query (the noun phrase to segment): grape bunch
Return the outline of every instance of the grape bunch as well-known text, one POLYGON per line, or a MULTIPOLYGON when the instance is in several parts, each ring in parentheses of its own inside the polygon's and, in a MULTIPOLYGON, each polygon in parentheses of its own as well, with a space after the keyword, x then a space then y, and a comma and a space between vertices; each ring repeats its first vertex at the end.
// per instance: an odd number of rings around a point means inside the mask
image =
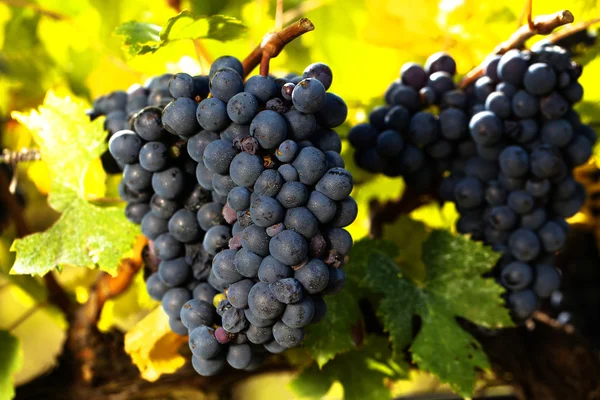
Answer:
POLYGON ((592 128, 581 123, 578 113, 571 108, 583 97, 583 88, 577 81, 582 71, 581 67, 572 61, 568 53, 561 47, 546 45, 531 51, 510 50, 506 54, 489 58, 486 63, 485 74, 477 80, 471 89, 475 100, 468 130, 476 148, 477 154, 463 161, 441 185, 441 198, 456 202, 460 217, 457 226, 458 231, 492 246, 503 255, 497 267, 497 275, 500 282, 507 290, 508 304, 517 320, 527 318, 538 308, 538 299, 546 299, 560 286, 560 274, 555 265, 555 256, 565 245, 569 226, 565 219, 575 214, 585 202, 585 189, 573 178, 573 168, 588 162, 596 136, 592 128))
POLYGON ((403 65, 400 72, 400 78, 391 84, 385 94, 386 105, 374 108, 369 115, 369 122, 356 125, 351 130, 348 138, 355 150, 355 161, 359 167, 374 173, 383 173, 390 177, 402 176, 416 191, 429 189, 437 180, 441 172, 450 169, 455 154, 462 158, 474 155, 474 149, 468 134, 469 111, 470 102, 467 93, 456 88, 453 78, 456 72, 456 64, 453 58, 446 53, 440 52, 429 57, 424 67, 412 62, 403 65))
POLYGON ((148 106, 134 115, 128 128, 111 136, 109 147, 112 156, 124 166, 121 196, 129 202, 125 213, 130 220, 141 224, 144 235, 150 239, 154 253, 160 261, 158 271, 148 278, 147 287, 151 297, 161 301, 174 333, 189 336, 193 367, 202 375, 215 375, 227 364, 238 369, 253 368, 268 353, 279 353, 302 342, 305 326, 321 320, 327 311, 322 295, 336 294, 343 286, 345 277, 342 267, 352 246, 352 237, 343 228, 353 222, 357 214, 357 203, 350 197, 353 181, 340 155, 341 141, 334 129, 345 121, 348 109, 340 97, 327 91, 332 81, 332 73, 327 65, 320 63, 309 65, 301 76, 292 75, 278 79, 257 75, 245 80, 243 66, 235 57, 225 56, 214 61, 208 77, 201 77, 205 85, 198 85, 199 78, 183 74, 175 74, 166 82, 172 100, 164 106, 148 106))

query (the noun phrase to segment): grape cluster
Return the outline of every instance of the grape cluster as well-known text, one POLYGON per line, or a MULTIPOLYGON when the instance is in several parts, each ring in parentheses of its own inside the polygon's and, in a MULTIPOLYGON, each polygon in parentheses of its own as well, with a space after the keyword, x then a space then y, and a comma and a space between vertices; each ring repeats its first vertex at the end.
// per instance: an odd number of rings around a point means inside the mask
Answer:
POLYGON ((391 84, 385 94, 386 105, 374 108, 369 115, 369 122, 356 125, 351 129, 348 139, 355 148, 355 160, 358 166, 370 172, 381 173, 391 177, 402 176, 416 191, 428 189, 436 180, 440 173, 450 168, 457 152, 460 158, 474 155, 474 150, 468 132, 469 115, 467 111, 470 104, 467 94, 462 90, 456 88, 453 78, 456 72, 456 64, 453 58, 446 53, 440 52, 429 57, 424 67, 412 62, 404 64, 401 69, 400 78, 391 84))
POLYGON ((356 202, 350 197, 353 181, 340 155, 341 141, 334 129, 345 121, 348 109, 340 97, 327 91, 332 81, 332 72, 326 64, 311 64, 301 76, 291 75, 284 78, 254 76, 243 82, 244 68, 235 57, 226 56, 215 60, 208 77, 192 77, 186 74, 174 74, 166 83, 172 100, 162 107, 147 106, 132 117, 129 129, 120 131, 111 137, 109 147, 112 156, 124 166, 121 196, 129 202, 125 213, 129 219, 142 225, 142 233, 152 241, 154 252, 160 261, 158 271, 147 279, 148 293, 161 302, 175 333, 189 336, 193 367, 202 375, 217 374, 227 364, 238 369, 253 368, 267 352, 279 353, 302 342, 305 325, 321 320, 327 311, 322 295, 333 294, 342 288, 345 278, 342 266, 352 245, 352 238, 344 228, 357 216, 356 202))
POLYGON ((498 281, 507 289, 507 302, 516 319, 526 319, 537 309, 539 299, 548 298, 560 285, 560 275, 555 266, 555 254, 564 247, 569 227, 565 219, 575 214, 585 202, 585 190, 573 177, 573 169, 589 160, 596 135, 592 128, 581 123, 578 113, 571 108, 583 97, 583 87, 577 82, 583 69, 571 60, 570 54, 558 46, 543 44, 531 51, 511 50, 501 56, 492 56, 485 61, 485 74, 464 90, 455 89, 452 78, 457 66, 448 54, 436 53, 429 58, 424 68, 409 62, 402 67, 400 79, 392 84, 385 94, 386 106, 374 108, 369 117, 369 123, 356 125, 350 132, 349 139, 354 146, 357 165, 371 172, 381 172, 389 176, 402 175, 413 191, 429 190, 444 176, 439 185, 442 200, 455 202, 460 215, 456 230, 490 245, 503 255, 496 269, 498 281))
POLYGON ((506 54, 489 58, 486 63, 485 75, 479 78, 471 89, 475 102, 469 125, 469 131, 478 153, 465 160, 461 168, 453 169, 441 187, 442 199, 455 201, 460 214, 456 229, 488 244, 504 255, 497 267, 497 278, 507 290, 508 304, 517 319, 526 319, 538 308, 538 299, 548 298, 560 285, 560 274, 555 265, 555 254, 564 247, 569 227, 565 219, 575 214, 585 202, 585 189, 573 177, 573 169, 589 160, 596 137, 592 128, 581 123, 578 113, 571 108, 583 97, 583 88, 577 81, 582 71, 565 50, 555 46, 542 46, 532 51, 509 50, 506 54))

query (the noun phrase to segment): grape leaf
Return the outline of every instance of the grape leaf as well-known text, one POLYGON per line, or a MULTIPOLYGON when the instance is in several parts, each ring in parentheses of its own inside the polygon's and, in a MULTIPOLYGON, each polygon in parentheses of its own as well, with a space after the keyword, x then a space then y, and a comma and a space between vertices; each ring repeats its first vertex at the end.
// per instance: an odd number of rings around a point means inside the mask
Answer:
POLYGON ((99 157, 107 148, 105 140, 107 134, 103 127, 103 119, 97 119, 92 122, 85 112, 86 107, 83 102, 67 97, 61 98, 49 91, 42 106, 37 110, 33 110, 28 114, 13 112, 11 116, 31 130, 36 144, 40 147, 41 157, 49 168, 52 182, 49 198, 50 205, 58 211, 63 211, 77 198, 85 198, 84 177, 91 162, 99 157))
POLYGON ((17 251, 17 258, 10 273, 23 274, 36 274, 43 275, 53 269, 64 265, 98 267, 102 270, 116 275, 120 259, 132 248, 134 239, 140 229, 124 217, 122 207, 99 207, 78 198, 65 210, 59 220, 46 231, 29 235, 23 238, 14 241, 10 251, 17 251))
POLYGON ((86 173, 90 167, 106 149, 105 134, 101 118, 92 122, 85 113, 85 104, 67 97, 62 99, 50 91, 41 107, 37 110, 32 110, 29 114, 13 113, 13 117, 32 130, 35 141, 40 147, 42 158, 49 170, 52 183, 49 195, 49 204, 63 214, 47 231, 34 234, 15 240, 10 250, 18 252, 11 273, 19 274, 37 274, 42 275, 53 269, 64 265, 97 267, 112 274, 117 272, 118 262, 132 247, 139 228, 125 218, 122 207, 100 207, 86 201, 86 173))
POLYGON ((327 305, 327 313, 324 319, 318 323, 305 327, 306 337, 303 342, 303 347, 310 352, 320 368, 337 355, 356 348, 356 340, 353 336, 353 329, 360 329, 361 313, 358 302, 360 298, 370 296, 361 285, 369 257, 373 249, 377 249, 393 257, 397 255, 397 245, 387 241, 376 241, 368 239, 363 239, 354 245, 349 255, 349 263, 343 267, 347 277, 344 289, 335 295, 324 297, 327 305))
POLYGON ((390 352, 387 339, 373 336, 367 338, 361 348, 338 355, 321 369, 316 364, 302 371, 290 384, 291 389, 301 398, 320 399, 324 396, 335 381, 339 381, 344 389, 344 399, 349 400, 390 399, 391 395, 384 382, 384 378, 399 379, 405 376, 405 371, 402 366, 390 358, 390 352))
POLYGON ((159 35, 162 28, 158 25, 147 23, 143 23, 135 21, 128 21, 118 26, 115 31, 115 35, 123 37, 123 42, 124 48, 128 51, 129 55, 133 56, 137 54, 144 54, 153 51, 153 47, 157 45, 160 41, 160 37, 159 35))
POLYGON ((325 299, 327 306, 327 313, 323 320, 316 324, 305 327, 306 336, 303 342, 303 346, 310 352, 320 368, 321 368, 338 354, 354 349, 356 345, 352 336, 352 327, 360 323, 361 314, 358 304, 358 295, 351 285, 347 285, 342 291, 333 296, 326 296, 325 299))
POLYGON ((123 44, 130 55, 141 55, 154 52, 171 42, 186 39, 211 39, 223 42, 237 39, 246 33, 247 29, 238 19, 222 15, 202 16, 196 16, 188 11, 183 11, 176 16, 169 19, 164 27, 151 24, 132 21, 124 23, 116 28, 115 34, 123 37, 123 44))
POLYGON ((22 364, 22 354, 19 345, 19 340, 9 332, 4 330, 0 330, 0 399, 11 399, 15 396, 15 392, 13 382, 13 374, 21 368, 22 364))
POLYGON ((482 274, 492 269, 500 256, 487 247, 462 237, 457 237, 446 231, 436 230, 431 232, 422 244, 422 256, 426 269, 426 281, 416 283, 401 274, 402 270, 392 258, 377 250, 371 253, 368 263, 364 283, 373 290, 381 294, 378 313, 391 337, 395 353, 399 353, 412 342, 412 319, 415 314, 421 318, 421 328, 410 348, 413 359, 421 369, 429 371, 451 386, 458 393, 466 397, 472 394, 476 378, 475 370, 489 368, 488 360, 479 343, 459 326, 455 318, 460 317, 487 328, 496 328, 512 326, 512 321, 501 297, 503 290, 493 279, 483 278, 482 274))
POLYGON ((168 317, 161 307, 157 307, 125 334, 124 343, 125 352, 131 356, 133 362, 138 368, 143 379, 153 382, 157 380, 164 373, 173 373, 185 364, 185 358, 179 354, 179 349, 183 343, 187 342, 187 337, 180 336, 172 332, 169 326, 168 317))

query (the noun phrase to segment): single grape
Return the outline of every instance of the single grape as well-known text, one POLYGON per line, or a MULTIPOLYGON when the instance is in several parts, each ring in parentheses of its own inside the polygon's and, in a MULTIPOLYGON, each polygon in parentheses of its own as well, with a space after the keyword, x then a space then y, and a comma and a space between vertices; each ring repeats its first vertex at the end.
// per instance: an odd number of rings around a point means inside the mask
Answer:
POLYGON ((305 297, 293 304, 288 304, 285 309, 281 317, 281 321, 287 326, 291 328, 301 328, 311 323, 314 315, 314 305, 312 299, 309 297, 305 297))
POLYGON ((531 266, 526 263, 518 261, 510 263, 503 268, 501 274, 501 283, 507 288, 514 291, 523 289, 530 285, 533 280, 534 275, 531 266))
POLYGON ((219 226, 214 226, 207 230, 204 237, 203 242, 204 247, 209 254, 216 254, 223 248, 227 247, 228 243, 231 238, 231 233, 229 227, 224 225, 217 225, 219 226))
POLYGON ((237 333, 241 332, 246 329, 249 323, 246 318, 242 309, 232 307, 227 309, 223 312, 222 319, 222 325, 225 330, 230 333, 237 333))
POLYGON ((252 314, 261 319, 267 320, 279 317, 283 312, 285 308, 284 304, 278 301, 269 289, 269 284, 261 282, 257 282, 250 291, 248 298, 249 309, 252 314))
POLYGON ((259 110, 259 104, 256 98, 252 94, 245 92, 241 92, 232 97, 227 104, 227 114, 232 121, 238 124, 246 124, 250 123, 259 110))
POLYGON ((285 348, 291 348, 296 347, 300 344, 304 337, 304 331, 300 328, 292 328, 288 326, 284 323, 278 320, 273 327, 273 335, 276 342, 281 346, 285 348))
POLYGON ((283 115, 287 128, 287 132, 288 138, 298 142, 309 138, 315 130, 317 126, 316 117, 312 114, 306 114, 296 110, 290 110, 283 115))
POLYGON ((512 233, 509 239, 508 245, 513 256, 522 261, 530 261, 536 258, 540 254, 541 248, 541 244, 537 235, 532 230, 521 228, 512 233))
POLYGON ((141 139, 135 132, 128 130, 121 130, 112 136, 109 141, 109 150, 112 156, 119 162, 125 164, 135 164, 138 160, 138 156, 143 144, 141 139))
POLYGON ((252 280, 248 279, 244 279, 231 285, 228 290, 227 294, 227 298, 234 307, 243 309, 248 307, 248 296, 249 292, 254 284, 252 280))
POLYGON ((484 111, 475 114, 469 123, 469 127, 471 136, 476 143, 483 145, 492 145, 498 142, 501 138, 503 131, 502 121, 493 113, 488 111, 484 111))
POLYGON ((244 69, 242 63, 236 58, 232 56, 227 55, 216 58, 213 62, 210 69, 209 73, 209 77, 212 78, 219 69, 224 68, 230 68, 237 72, 240 76, 244 76, 244 69))
POLYGON ((185 289, 181 288, 170 288, 164 295, 162 299, 162 305, 163 309, 168 316, 172 318, 179 318, 180 312, 182 307, 187 301, 191 299, 191 295, 189 291, 185 289))
POLYGON ((212 96, 224 102, 228 102, 234 96, 244 90, 244 84, 241 75, 235 70, 229 67, 223 67, 210 74, 210 89, 212 96))
POLYGON ((266 149, 272 149, 276 148, 286 139, 287 133, 287 125, 285 119, 275 111, 265 110, 258 113, 251 122, 250 127, 250 135, 256 138, 261 146, 266 149))
POLYGON ((529 93, 539 96, 547 94, 553 90, 557 82, 557 77, 553 69, 548 65, 544 63, 535 63, 530 65, 524 75, 523 80, 523 84, 525 88, 529 93))
POLYGON ((313 147, 304 147, 300 152, 292 164, 298 172, 300 182, 301 182, 307 185, 313 185, 317 183, 326 172, 327 168, 327 161, 324 154, 319 150, 313 147))
POLYGON ((196 118, 196 111, 198 107, 197 103, 193 99, 182 97, 170 102, 164 109, 162 115, 162 123, 165 129, 172 134, 184 137, 190 137, 197 133, 200 127, 196 118))
POLYGON ((175 239, 170 233, 163 233, 154 240, 154 250, 157 257, 162 260, 170 260, 175 258, 183 254, 183 244, 175 239))
POLYGON ((230 284, 241 281, 243 278, 236 269, 234 263, 234 259, 236 254, 236 250, 227 249, 222 251, 221 251, 213 257, 212 267, 212 271, 217 278, 226 284, 230 284))
POLYGON ((329 66, 323 63, 313 63, 306 67, 302 75, 302 78, 313 78, 319 81, 323 85, 325 90, 328 90, 331 85, 333 77, 332 72, 329 66))
POLYGON ((200 326, 212 326, 215 319, 215 314, 214 307, 208 302, 200 300, 194 298, 185 303, 182 308, 180 314, 181 321, 187 329, 191 331, 200 326))
POLYGON ((151 298, 155 300, 160 301, 164 295, 170 288, 159 278, 158 273, 153 273, 155 274, 150 275, 146 281, 146 287, 147 291, 151 298))
POLYGON ((271 238, 267 234, 264 228, 262 228, 256 225, 251 225, 246 227, 242 233, 242 237, 241 239, 243 248, 256 254, 262 257, 269 255, 269 246, 271 238))
POLYGON ((294 278, 288 277, 289 278, 284 278, 271 283, 269 287, 274 296, 281 302, 285 304, 290 304, 295 303, 302 299, 302 287, 300 283, 294 278))
POLYGON ((273 340, 272 331, 272 326, 263 327, 259 327, 251 323, 246 332, 247 337, 250 342, 256 344, 263 344, 273 340))
POLYGON ((244 91, 249 93, 253 95, 261 104, 265 104, 269 99, 273 98, 276 94, 277 89, 274 80, 270 77, 264 77, 260 75, 256 75, 251 77, 245 82, 244 91))
POLYGON ((263 162, 261 157, 244 152, 241 152, 234 157, 230 165, 230 174, 233 181, 237 185, 243 187, 252 187, 264 169, 263 162))
POLYGON ((241 344, 237 345, 233 344, 228 347, 226 358, 227 361, 230 366, 236 369, 243 369, 247 368, 250 364, 252 360, 252 351, 251 347, 247 344, 241 344))
POLYGON ((151 180, 153 189, 159 196, 168 200, 173 200, 180 196, 184 190, 185 180, 183 174, 179 168, 173 167, 160 172, 153 173, 151 180))
POLYGON ((215 338, 213 329, 206 326, 199 326, 190 331, 189 338, 189 346, 194 356, 203 359, 210 359, 218 355, 221 349, 221 345, 215 338))
POLYGON ((125 209, 125 215, 128 220, 136 224, 140 224, 143 218, 150 210, 150 206, 146 203, 128 203, 125 209))
POLYGON ((509 294, 508 299, 508 303, 510 306, 510 308, 516 317, 522 320, 526 319, 532 315, 537 308, 537 300, 535 294, 530 290, 522 290, 524 291, 513 292, 509 294))
POLYGON ((533 287, 533 290, 537 296, 541 298, 545 298, 549 297, 560 287, 560 283, 561 279, 559 271, 554 267, 550 265, 540 264, 535 265, 535 271, 536 275, 533 287))
POLYGON ((216 132, 221 130, 228 126, 230 122, 228 115, 227 104, 219 99, 213 97, 213 98, 204 99, 197 107, 196 112, 196 117, 199 125, 207 131, 216 132))
POLYGON ((224 140, 215 140, 207 145, 204 151, 203 158, 203 162, 207 169, 214 173, 223 174, 228 173, 230 165, 233 159, 237 154, 236 150, 233 146, 231 142, 224 140))
POLYGON ((269 251, 273 257, 275 257, 278 261, 291 266, 299 264, 306 259, 308 252, 308 248, 306 240, 299 234, 290 230, 285 230, 271 239, 269 243, 269 251))
POLYGON ((296 85, 292 94, 292 101, 297 110, 304 113, 315 113, 324 106, 326 99, 326 89, 322 83, 318 80, 313 78, 306 78, 296 85))
POLYGON ((142 232, 148 239, 153 240, 157 239, 161 234, 168 231, 168 220, 160 218, 151 213, 147 213, 142 219, 141 224, 141 228, 142 232))

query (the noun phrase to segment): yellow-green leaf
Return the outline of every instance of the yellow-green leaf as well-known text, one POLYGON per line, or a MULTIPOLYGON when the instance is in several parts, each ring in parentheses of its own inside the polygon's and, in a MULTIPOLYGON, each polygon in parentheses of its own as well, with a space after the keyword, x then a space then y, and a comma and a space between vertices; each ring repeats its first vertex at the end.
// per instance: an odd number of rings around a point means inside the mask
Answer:
POLYGON ((107 134, 103 127, 103 119, 97 119, 92 122, 85 112, 87 106, 82 101, 68 97, 62 98, 49 91, 43 104, 37 110, 33 110, 28 113, 13 112, 11 116, 27 127, 32 131, 35 142, 40 148, 42 159, 49 167, 52 184, 49 196, 50 205, 58 211, 63 211, 77 198, 85 198, 85 190, 84 180, 86 172, 91 162, 99 157, 107 148, 105 140, 107 134))
POLYGON ((21 368, 22 362, 22 354, 20 351, 19 340, 9 332, 4 330, 0 330, 0 399, 12 399, 15 395, 13 380, 13 374, 21 368))
POLYGON ((125 219, 122 207, 99 207, 77 197, 66 209, 58 221, 46 231, 29 235, 21 239, 16 239, 10 250, 17 252, 17 258, 10 273, 21 274, 42 275, 60 266, 67 265, 86 267, 97 267, 112 274, 116 274, 120 260, 132 247, 136 236, 139 232, 139 227, 125 219))

